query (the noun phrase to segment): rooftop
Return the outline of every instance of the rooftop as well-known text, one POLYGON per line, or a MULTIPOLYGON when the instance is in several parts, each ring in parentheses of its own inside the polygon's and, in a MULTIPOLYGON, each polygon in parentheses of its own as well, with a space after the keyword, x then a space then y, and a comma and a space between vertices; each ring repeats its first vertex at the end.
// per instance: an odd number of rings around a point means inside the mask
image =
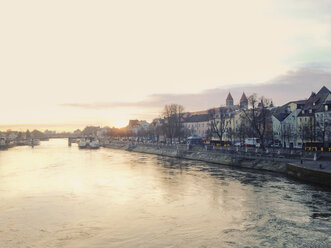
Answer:
POLYGON ((227 95, 226 101, 231 100, 233 101, 233 98, 230 92, 229 91, 228 97, 227 95))
POLYGON ((244 92, 243 93, 241 97, 240 102, 245 101, 247 101, 248 100, 244 92))

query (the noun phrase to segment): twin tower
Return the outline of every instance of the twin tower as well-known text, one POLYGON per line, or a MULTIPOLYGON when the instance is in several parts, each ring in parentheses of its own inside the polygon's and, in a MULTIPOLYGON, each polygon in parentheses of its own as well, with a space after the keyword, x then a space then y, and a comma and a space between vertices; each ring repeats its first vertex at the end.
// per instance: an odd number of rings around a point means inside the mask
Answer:
MULTIPOLYGON (((239 107, 242 109, 247 109, 248 107, 248 100, 244 92, 243 93, 241 97, 239 107)), ((234 108, 234 101, 232 96, 231 93, 229 93, 226 99, 226 107, 230 108, 234 108)))

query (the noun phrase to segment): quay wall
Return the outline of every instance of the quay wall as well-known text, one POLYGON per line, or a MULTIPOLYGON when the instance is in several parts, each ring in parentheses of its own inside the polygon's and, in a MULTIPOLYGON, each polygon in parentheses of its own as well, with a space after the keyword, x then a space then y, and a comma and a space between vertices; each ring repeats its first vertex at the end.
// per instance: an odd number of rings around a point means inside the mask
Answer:
POLYGON ((299 164, 294 164, 299 159, 290 159, 269 157, 258 157, 247 154, 241 156, 235 153, 224 152, 220 151, 212 151, 201 149, 195 149, 189 150, 181 148, 162 146, 139 144, 132 144, 128 142, 112 142, 103 146, 105 147, 143 153, 153 154, 170 157, 201 161, 211 163, 225 165, 235 168, 246 168, 274 172, 292 177, 302 181, 322 185, 331 188, 331 173, 326 171, 321 171, 313 170, 301 167, 299 164))
POLYGON ((152 154, 177 158, 187 159, 200 161, 237 167, 245 168, 262 170, 286 174, 286 161, 278 161, 271 158, 253 158, 238 156, 231 154, 227 153, 223 153, 219 151, 215 152, 211 151, 205 151, 202 149, 198 150, 194 150, 178 149, 171 147, 166 147, 150 146, 142 144, 133 145, 126 142, 112 142, 109 144, 103 146, 115 149, 119 149, 136 152, 152 154))
POLYGON ((308 182, 324 185, 331 188, 331 173, 326 171, 314 170, 316 169, 305 168, 291 163, 287 163, 286 168, 287 174, 298 179, 308 182))

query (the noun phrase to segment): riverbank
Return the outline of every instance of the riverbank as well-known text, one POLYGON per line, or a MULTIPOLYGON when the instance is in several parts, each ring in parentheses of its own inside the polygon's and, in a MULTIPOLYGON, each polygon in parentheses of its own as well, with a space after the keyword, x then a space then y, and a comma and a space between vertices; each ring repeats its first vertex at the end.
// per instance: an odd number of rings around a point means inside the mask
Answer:
POLYGON ((282 156, 276 157, 265 157, 250 153, 233 152, 233 151, 208 150, 198 147, 193 147, 192 149, 188 150, 186 146, 179 145, 175 146, 156 145, 146 144, 133 144, 129 142, 121 141, 114 141, 104 146, 108 148, 118 149, 142 153, 152 154, 170 157, 201 161, 211 163, 225 165, 235 168, 245 168, 280 173, 278 174, 287 175, 303 181, 314 183, 331 187, 331 171, 329 167, 329 162, 323 164, 322 168, 317 168, 316 161, 306 161, 302 164, 296 159, 289 159, 282 156))
POLYGON ((179 147, 169 146, 161 146, 142 144, 131 144, 127 142, 112 142, 109 144, 105 145, 105 147, 130 151, 144 153, 152 154, 170 157, 194 160, 217 164, 227 165, 229 166, 245 168, 262 170, 286 174, 286 164, 289 162, 286 159, 258 158, 254 156, 243 156, 239 154, 224 153, 224 152, 208 150, 208 151, 198 147, 195 147, 189 150, 182 147, 184 146, 179 147))
POLYGON ((304 161, 306 162, 302 164, 300 163, 288 163, 286 166, 286 170, 287 174, 291 176, 307 182, 310 182, 318 184, 327 186, 327 187, 331 188, 331 171, 330 162, 320 161, 322 162, 314 161, 304 161))

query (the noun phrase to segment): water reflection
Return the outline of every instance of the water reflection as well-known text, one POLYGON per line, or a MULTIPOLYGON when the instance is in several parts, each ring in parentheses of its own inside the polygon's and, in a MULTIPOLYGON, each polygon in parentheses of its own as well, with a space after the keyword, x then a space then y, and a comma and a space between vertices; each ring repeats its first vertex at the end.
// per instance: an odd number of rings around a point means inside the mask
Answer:
POLYGON ((96 151, 80 150, 73 146, 68 148, 66 140, 52 140, 32 149, 28 147, 19 147, 0 153, 0 247, 199 247, 328 247, 330 224, 330 193, 318 187, 298 183, 283 177, 276 177, 271 174, 237 169, 194 161, 181 160, 116 150, 102 149, 96 151))

